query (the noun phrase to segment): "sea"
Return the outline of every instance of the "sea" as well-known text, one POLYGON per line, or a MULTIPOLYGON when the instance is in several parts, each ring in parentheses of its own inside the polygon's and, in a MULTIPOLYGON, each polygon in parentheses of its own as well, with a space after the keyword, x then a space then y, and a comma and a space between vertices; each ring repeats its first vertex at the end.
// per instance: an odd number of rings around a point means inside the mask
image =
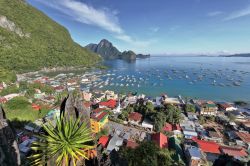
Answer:
POLYGON ((113 60, 103 61, 104 65, 108 66, 108 68, 101 77, 103 83, 98 87, 101 89, 106 89, 113 90, 119 93, 136 92, 145 94, 146 96, 155 97, 164 94, 173 97, 181 95, 181 96, 196 99, 203 99, 219 101, 232 101, 241 100, 249 102, 250 100, 250 58, 242 57, 210 57, 206 56, 202 57, 192 56, 151 56, 150 58, 142 59, 138 59, 135 61, 113 60))

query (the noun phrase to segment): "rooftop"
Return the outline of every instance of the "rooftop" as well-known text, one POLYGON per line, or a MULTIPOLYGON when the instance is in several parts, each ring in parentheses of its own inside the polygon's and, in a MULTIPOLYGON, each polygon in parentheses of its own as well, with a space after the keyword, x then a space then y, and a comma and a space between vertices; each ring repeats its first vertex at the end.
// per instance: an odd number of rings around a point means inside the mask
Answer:
POLYGON ((156 133, 152 135, 152 139, 155 143, 156 141, 157 146, 158 144, 160 148, 168 148, 168 140, 167 136, 163 135, 165 134, 160 133, 156 133))
POLYGON ((230 156, 237 157, 241 157, 248 156, 248 155, 245 151, 245 150, 241 148, 237 148, 231 147, 222 146, 220 147, 221 151, 225 154, 228 154, 230 156))
POLYGON ((246 143, 250 143, 250 134, 248 133, 240 132, 236 132, 236 134, 242 141, 246 143))
POLYGON ((111 108, 115 108, 117 104, 117 101, 112 99, 110 99, 110 100, 98 103, 100 104, 98 105, 105 106, 111 108))
POLYGON ((104 135, 100 137, 98 143, 99 144, 100 144, 105 148, 106 148, 109 140, 109 137, 104 135))
POLYGON ((137 121, 141 121, 142 117, 142 114, 141 114, 137 112, 132 112, 131 114, 130 112, 128 119, 130 120, 137 121))
POLYGON ((217 143, 213 142, 206 141, 202 140, 200 140, 194 137, 193 139, 199 146, 202 151, 207 153, 211 153, 220 154, 219 145, 217 143))

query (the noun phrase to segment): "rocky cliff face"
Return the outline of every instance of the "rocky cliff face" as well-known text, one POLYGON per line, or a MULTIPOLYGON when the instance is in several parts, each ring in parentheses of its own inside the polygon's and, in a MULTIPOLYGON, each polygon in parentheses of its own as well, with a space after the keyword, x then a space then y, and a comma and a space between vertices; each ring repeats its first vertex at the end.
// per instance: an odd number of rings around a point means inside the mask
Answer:
POLYGON ((133 51, 128 51, 120 52, 112 43, 105 39, 103 39, 97 44, 90 44, 86 46, 86 48, 100 55, 105 59, 116 59, 131 60, 135 60, 137 58, 146 58, 150 56, 151 55, 146 55, 140 54, 136 55, 133 51))
POLYGON ((105 39, 102 40, 98 43, 100 44, 90 44, 86 46, 86 48, 100 55, 105 59, 115 59, 120 58, 118 57, 122 54, 121 53, 116 47, 114 47, 112 43, 105 39))
POLYGON ((0 16, 0 27, 1 27, 9 31, 14 32, 19 36, 22 37, 30 37, 30 33, 24 33, 20 28, 15 25, 15 23, 9 20, 8 20, 6 16, 0 16))
POLYGON ((9 126, 9 123, 5 116, 5 113, 2 107, 0 105, 0 165, 3 166, 16 166, 21 165, 20 154, 18 146, 16 139, 15 131, 9 126))

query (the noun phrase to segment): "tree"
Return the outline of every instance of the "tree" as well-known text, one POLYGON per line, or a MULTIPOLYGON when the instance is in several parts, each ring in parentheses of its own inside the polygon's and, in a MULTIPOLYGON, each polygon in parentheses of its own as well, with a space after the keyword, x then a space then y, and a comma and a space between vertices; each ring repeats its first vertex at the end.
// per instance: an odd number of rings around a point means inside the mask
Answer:
POLYGON ((169 123, 174 124, 178 124, 180 122, 181 116, 181 110, 178 108, 172 105, 166 105, 164 109, 165 109, 164 112, 166 115, 166 121, 169 123))
POLYGON ((204 124, 206 122, 204 117, 203 116, 199 116, 199 122, 200 124, 204 124))
POLYGON ((172 159, 172 153, 166 149, 160 149, 154 142, 148 141, 146 142, 142 142, 136 149, 126 148, 121 148, 120 152, 119 150, 120 157, 119 161, 122 163, 128 163, 125 165, 133 166, 137 166, 141 165, 146 166, 160 166, 158 165, 164 166, 173 165, 174 163, 174 161, 172 159))
POLYGON ((196 111, 195 106, 190 104, 186 104, 185 107, 185 111, 188 112, 195 112, 196 111))
POLYGON ((165 124, 166 120, 166 115, 162 112, 156 112, 158 113, 154 114, 152 118, 154 123, 154 127, 157 132, 160 132, 165 124))
POLYGON ((87 127, 85 123, 81 123, 79 118, 75 120, 71 117, 67 120, 63 118, 56 119, 56 128, 50 122, 48 125, 44 125, 44 129, 49 134, 39 136, 39 141, 33 143, 32 148, 36 153, 30 157, 33 159, 32 164, 37 165, 43 165, 49 161, 55 161, 54 165, 58 165, 67 166, 73 164, 75 165, 76 163, 88 158, 87 151, 93 148, 93 140, 91 136, 91 130, 87 127))

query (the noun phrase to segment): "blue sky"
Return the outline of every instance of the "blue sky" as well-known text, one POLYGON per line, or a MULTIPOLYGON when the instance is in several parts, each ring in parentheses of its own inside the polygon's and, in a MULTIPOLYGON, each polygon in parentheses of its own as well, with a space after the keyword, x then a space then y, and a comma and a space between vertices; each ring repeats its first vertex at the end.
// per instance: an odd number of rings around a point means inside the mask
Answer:
POLYGON ((49 16, 67 28, 70 32, 74 40, 83 46, 89 43, 97 43, 104 38, 110 40, 119 50, 133 50, 138 53, 163 54, 216 54, 250 52, 250 0, 27 0, 30 4, 41 10, 49 16))

